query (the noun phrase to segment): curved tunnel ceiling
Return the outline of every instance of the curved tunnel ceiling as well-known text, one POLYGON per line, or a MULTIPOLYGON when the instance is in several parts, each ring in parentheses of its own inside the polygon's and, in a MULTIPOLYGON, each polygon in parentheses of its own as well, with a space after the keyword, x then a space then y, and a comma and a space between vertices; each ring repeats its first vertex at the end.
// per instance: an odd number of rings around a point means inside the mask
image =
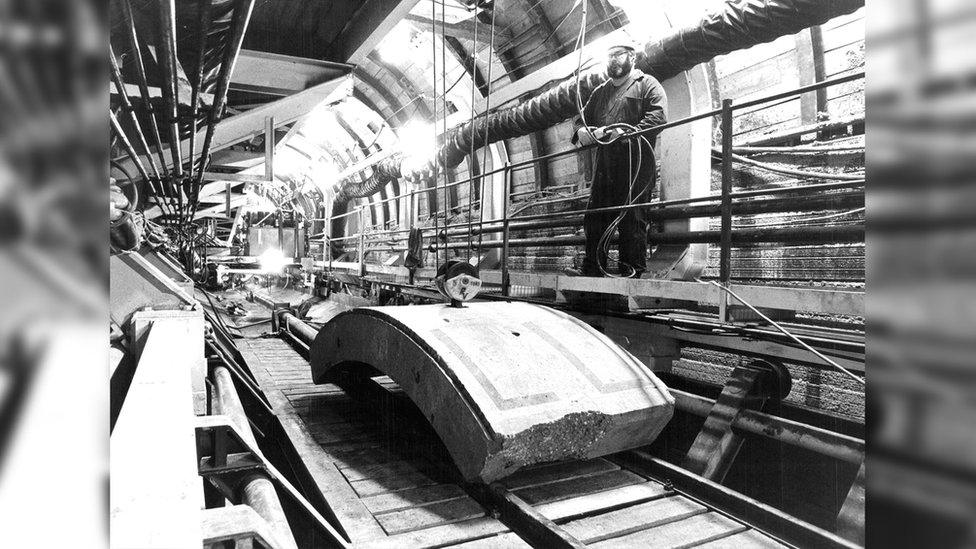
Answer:
MULTIPOLYGON (((556 60, 573 58, 582 17, 582 4, 544 0, 500 0, 497 4, 493 37, 490 12, 473 13, 450 1, 442 22, 439 9, 431 16, 432 3, 421 0, 354 69, 354 97, 330 109, 331 116, 312 113, 305 119, 317 122, 296 125, 290 135, 297 134, 331 159, 325 169, 320 162, 304 159, 316 154, 292 156, 282 150, 282 158, 317 172, 280 174, 293 193, 302 189, 303 180, 324 191, 325 215, 332 213, 328 179, 373 155, 417 144, 417 127, 432 136, 469 120, 472 114, 519 100, 521 96, 544 88, 567 75, 554 73, 546 80, 556 60), (406 146, 397 138, 407 134, 406 146)), ((260 5, 245 45, 305 57, 329 56, 331 40, 343 33, 334 22, 323 22, 319 12, 327 7, 337 14, 356 2, 270 2, 260 5)), ((651 3, 640 0, 587 0, 587 45, 615 32, 644 41, 701 19, 703 14, 727 4, 724 0, 673 0, 651 3)), ((407 181, 395 179, 372 196, 350 204, 374 203, 366 222, 374 226, 398 222, 402 213, 384 199, 408 189, 400 187, 407 181)), ((594 47, 584 53, 583 67, 593 69, 602 62, 602 47, 594 47)), ((467 177, 468 170, 482 170, 478 154, 470 167, 467 159, 447 177, 467 177)), ((369 168, 352 178, 353 184, 365 182, 372 175, 369 168)), ((433 192, 426 198, 434 211, 444 209, 433 192)), ((347 218, 341 230, 355 229, 359 223, 347 218)), ((456 192, 448 198, 451 207, 458 206, 456 192)), ((576 64, 558 70, 571 73, 576 64)), ((284 141, 278 145, 295 148, 284 141)))
MULTIPOLYGON (((500 105, 489 103, 489 78, 492 93, 573 51, 582 15, 581 6, 552 0, 503 0, 496 3, 493 52, 491 48, 491 14, 484 11, 472 12, 449 0, 442 22, 440 8, 432 18, 431 3, 421 0, 355 69, 353 98, 328 109, 332 113, 312 112, 277 145, 276 175, 281 184, 267 186, 267 195, 280 199, 308 184, 317 189, 328 189, 328 180, 374 153, 401 148, 397 134, 415 142, 418 128, 431 132, 431 153, 434 135, 470 120, 471 115, 500 105), (316 160, 318 153, 331 156, 331 161, 316 160), (296 155, 296 150, 310 150, 296 155)), ((308 57, 329 50, 329 40, 342 32, 332 23, 311 24, 331 2, 308 3, 270 2, 257 7, 244 46, 273 52, 308 57)), ((588 43, 629 22, 625 12, 604 0, 588 0, 588 43)), ((399 219, 395 207, 386 204, 370 209, 369 224, 384 224, 399 219)), ((372 199, 360 199, 347 205, 349 209, 371 201, 376 202, 406 190, 395 181, 372 199)), ((443 200, 432 192, 428 198, 436 210, 443 210, 443 200)), ((468 166, 467 158, 455 171, 467 173, 469 169, 484 170, 483 166, 468 166)), ((330 214, 331 192, 323 192, 326 214, 330 214)), ((342 224, 347 231, 359 223, 348 218, 342 224)), ((372 174, 368 169, 354 179, 364 180, 372 174)), ((342 11, 338 1, 329 9, 342 11)), ((448 198, 456 207, 456 193, 448 198)))

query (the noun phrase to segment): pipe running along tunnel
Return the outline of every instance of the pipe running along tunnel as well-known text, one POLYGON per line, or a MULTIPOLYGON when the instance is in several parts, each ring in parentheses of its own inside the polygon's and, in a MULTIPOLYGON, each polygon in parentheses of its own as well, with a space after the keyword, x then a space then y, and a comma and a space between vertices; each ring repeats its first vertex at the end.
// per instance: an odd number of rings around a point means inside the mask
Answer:
POLYGON ((309 349, 314 383, 342 383, 384 373, 399 384, 435 429, 466 481, 491 482, 535 463, 592 458, 650 444, 673 416, 674 400, 665 386, 641 362, 594 328, 564 313, 545 307, 524 303, 471 303, 460 309, 443 305, 362 308, 344 312, 324 325, 309 349))

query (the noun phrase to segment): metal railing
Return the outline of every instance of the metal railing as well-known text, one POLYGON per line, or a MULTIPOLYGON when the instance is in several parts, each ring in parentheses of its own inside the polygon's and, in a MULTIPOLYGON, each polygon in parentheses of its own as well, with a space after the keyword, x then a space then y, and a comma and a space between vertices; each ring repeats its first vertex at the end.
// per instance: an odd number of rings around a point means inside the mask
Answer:
MULTIPOLYGON (((722 130, 721 158, 722 181, 720 194, 592 209, 514 216, 510 212, 512 194, 511 183, 513 172, 595 148, 596 144, 556 152, 512 163, 457 181, 422 189, 415 189, 398 195, 364 204, 346 213, 314 220, 327 222, 358 215, 358 233, 342 237, 330 237, 325 233, 312 237, 321 239, 324 254, 331 254, 331 242, 357 241, 356 246, 345 251, 357 251, 361 274, 367 273, 365 257, 369 252, 397 252, 406 250, 406 246, 383 242, 404 237, 411 229, 366 230, 366 209, 386 204, 467 184, 477 183, 484 198, 485 179, 503 173, 502 217, 488 220, 478 219, 448 225, 447 210, 433 212, 434 226, 417 227, 423 236, 434 235, 429 248, 436 254, 459 248, 501 248, 502 293, 509 295, 509 250, 513 247, 583 244, 584 238, 574 236, 562 237, 511 239, 511 230, 580 226, 583 215, 589 212, 618 212, 645 207, 652 219, 689 219, 695 217, 721 217, 720 231, 691 231, 650 234, 649 241, 653 244, 708 242, 720 244, 719 282, 727 287, 731 276, 731 249, 733 244, 747 242, 787 242, 828 243, 864 241, 864 226, 734 229, 731 222, 734 214, 796 212, 795 198, 835 191, 862 189, 851 193, 828 194, 804 204, 804 208, 836 209, 863 206, 864 179, 852 179, 849 174, 816 173, 817 178, 841 181, 790 187, 733 192, 733 164, 737 161, 733 143, 732 120, 736 111, 758 106, 769 107, 771 103, 821 89, 863 79, 864 71, 854 73, 741 103, 726 99, 720 108, 696 114, 628 135, 627 140, 719 116, 722 130), (468 238, 501 233, 499 240, 482 241, 478 244, 450 242, 451 237, 463 236, 468 238), (739 199, 793 195, 791 199, 772 199, 735 202, 739 199), (444 224, 435 223, 442 213, 444 224)), ((582 197, 566 197, 557 201, 574 200, 582 197)))

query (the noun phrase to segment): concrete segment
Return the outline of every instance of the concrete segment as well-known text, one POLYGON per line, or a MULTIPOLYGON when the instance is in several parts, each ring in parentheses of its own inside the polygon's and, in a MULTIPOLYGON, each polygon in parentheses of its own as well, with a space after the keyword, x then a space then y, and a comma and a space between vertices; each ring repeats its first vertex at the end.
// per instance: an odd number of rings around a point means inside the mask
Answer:
POLYGON ((528 303, 470 303, 460 309, 443 305, 361 308, 340 314, 322 328, 311 347, 312 376, 316 383, 335 383, 380 371, 395 380, 431 422, 466 480, 492 482, 530 464, 572 459, 587 459, 645 445, 654 440, 672 416, 674 402, 666 387, 638 360, 589 325, 553 309, 528 303))

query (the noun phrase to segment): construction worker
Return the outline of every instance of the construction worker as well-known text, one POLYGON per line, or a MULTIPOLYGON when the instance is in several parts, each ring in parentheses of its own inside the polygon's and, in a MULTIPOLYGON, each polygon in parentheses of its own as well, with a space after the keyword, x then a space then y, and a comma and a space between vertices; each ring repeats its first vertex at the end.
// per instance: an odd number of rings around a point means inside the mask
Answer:
MULTIPOLYGON (((598 141, 605 144, 629 130, 618 128, 606 128, 616 124, 626 124, 641 130, 666 123, 667 99, 663 88, 658 81, 635 67, 636 47, 629 43, 615 43, 607 51, 607 72, 609 79, 593 91, 584 107, 581 119, 576 121, 577 129, 572 143, 586 146, 598 141)), ((640 139, 620 139, 610 144, 600 146, 595 150, 591 191, 587 209, 626 205, 629 201, 648 202, 655 182, 657 169, 654 154, 657 137, 653 132, 647 135, 647 143, 640 139)), ((647 241, 647 223, 644 209, 631 209, 626 212, 618 226, 620 275, 639 278, 646 269, 647 241)), ((621 212, 587 212, 584 217, 584 230, 586 238, 586 253, 581 274, 585 276, 602 276, 607 267, 607 246, 600 247, 599 242, 621 212)))

